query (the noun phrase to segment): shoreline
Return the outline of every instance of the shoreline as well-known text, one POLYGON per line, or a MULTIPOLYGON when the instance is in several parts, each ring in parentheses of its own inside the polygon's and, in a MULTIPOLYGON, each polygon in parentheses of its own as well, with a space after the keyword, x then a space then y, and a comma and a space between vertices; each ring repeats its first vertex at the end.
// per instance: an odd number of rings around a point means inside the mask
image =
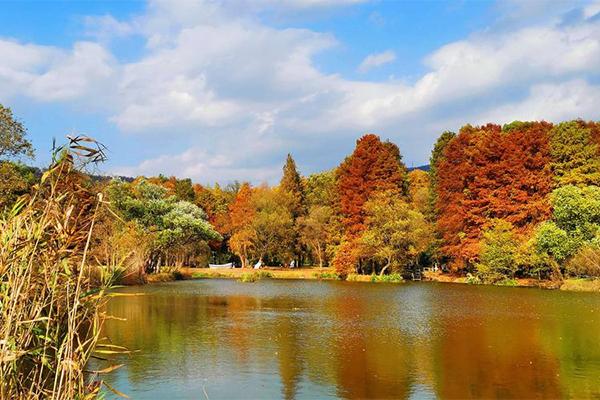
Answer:
MULTIPOLYGON (((213 279, 235 279, 250 282, 262 279, 305 280, 338 280, 337 275, 332 268, 309 267, 292 269, 287 268, 267 267, 257 270, 249 268, 216 269, 202 268, 189 268, 185 267, 172 272, 159 273, 145 276, 148 284, 184 280, 213 279)), ((527 278, 517 278, 494 286, 524 287, 579 292, 600 292, 600 279, 568 278, 560 282, 527 278)), ((469 284, 468 277, 444 273, 424 272, 422 282, 435 282, 461 284, 469 284)), ((354 282, 383 283, 395 283, 410 282, 405 280, 386 280, 368 275, 350 274, 347 280, 354 282)))

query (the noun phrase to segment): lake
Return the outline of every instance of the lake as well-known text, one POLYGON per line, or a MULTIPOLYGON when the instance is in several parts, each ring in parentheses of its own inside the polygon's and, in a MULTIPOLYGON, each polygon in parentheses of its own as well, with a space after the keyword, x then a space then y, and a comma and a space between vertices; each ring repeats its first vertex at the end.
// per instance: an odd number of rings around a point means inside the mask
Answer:
POLYGON ((139 352, 123 359, 125 366, 105 377, 110 384, 134 399, 259 399, 274 398, 297 399, 334 398, 587 398, 600 396, 600 295, 533 289, 419 282, 402 284, 378 284, 326 281, 263 280, 255 283, 243 283, 232 280, 206 279, 125 288, 123 292, 142 293, 140 296, 114 298, 109 305, 109 314, 128 319, 124 321, 108 320, 104 332, 111 342, 139 352))

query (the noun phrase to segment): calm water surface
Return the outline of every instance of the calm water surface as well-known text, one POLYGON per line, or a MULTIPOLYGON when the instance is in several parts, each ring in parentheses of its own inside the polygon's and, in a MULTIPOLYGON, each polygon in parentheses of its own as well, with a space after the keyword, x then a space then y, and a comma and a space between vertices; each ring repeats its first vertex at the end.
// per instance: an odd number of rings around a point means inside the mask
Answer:
POLYGON ((232 280, 201 280, 169 283, 124 289, 144 295, 115 298, 109 305, 109 312, 128 321, 108 321, 105 332, 112 342, 140 351, 124 360, 125 366, 109 375, 108 382, 134 399, 162 399, 305 398, 581 398, 600 397, 600 295, 526 289, 428 283, 378 284, 337 282, 265 280, 254 283, 243 283, 232 280))

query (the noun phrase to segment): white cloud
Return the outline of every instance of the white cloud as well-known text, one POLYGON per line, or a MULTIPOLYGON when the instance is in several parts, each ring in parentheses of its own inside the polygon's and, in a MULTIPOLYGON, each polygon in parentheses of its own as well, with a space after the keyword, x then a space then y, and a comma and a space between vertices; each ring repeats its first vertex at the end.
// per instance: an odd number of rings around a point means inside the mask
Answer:
POLYGON ((368 55, 361 63, 358 68, 358 71, 364 73, 370 70, 392 62, 396 60, 396 55, 392 50, 388 50, 383 52, 368 55))
MULTIPOLYGON (((469 122, 486 120, 505 122, 505 118, 536 119, 599 118, 597 107, 599 87, 595 82, 600 70, 600 24, 591 5, 580 12, 587 17, 574 25, 554 20, 509 31, 488 30, 448 44, 432 52, 424 61, 427 71, 411 83, 398 80, 376 82, 346 79, 338 74, 326 74, 315 66, 314 57, 338 45, 333 35, 305 29, 269 27, 252 14, 271 5, 269 1, 224 2, 177 2, 152 0, 145 13, 122 22, 108 16, 88 20, 89 31, 99 42, 77 42, 71 50, 0 40, 0 97, 28 96, 36 100, 87 103, 100 97, 105 100, 107 116, 124 134, 149 135, 144 139, 149 147, 157 134, 185 144, 179 153, 162 154, 159 150, 137 165, 116 167, 120 173, 141 174, 170 173, 203 181, 233 179, 272 180, 279 172, 279 165, 285 152, 297 149, 301 158, 335 158, 334 165, 343 155, 340 146, 331 146, 332 141, 350 143, 364 131, 373 131, 400 143, 407 159, 422 163, 439 131, 469 122), (147 42, 142 55, 136 61, 119 63, 101 43, 110 43, 111 38, 137 34, 147 42)), ((396 60, 391 50, 365 57, 358 70, 363 72, 396 60)), ((355 1, 291 0, 273 7, 297 8, 335 6, 355 1)))

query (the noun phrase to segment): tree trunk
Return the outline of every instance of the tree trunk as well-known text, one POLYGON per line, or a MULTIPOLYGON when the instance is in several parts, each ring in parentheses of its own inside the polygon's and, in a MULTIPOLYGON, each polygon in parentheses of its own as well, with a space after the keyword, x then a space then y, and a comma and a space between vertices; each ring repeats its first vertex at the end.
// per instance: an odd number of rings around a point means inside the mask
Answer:
POLYGON ((380 272, 379 275, 380 277, 383 276, 384 273, 390 265, 390 263, 389 259, 387 263, 384 267, 380 272))

